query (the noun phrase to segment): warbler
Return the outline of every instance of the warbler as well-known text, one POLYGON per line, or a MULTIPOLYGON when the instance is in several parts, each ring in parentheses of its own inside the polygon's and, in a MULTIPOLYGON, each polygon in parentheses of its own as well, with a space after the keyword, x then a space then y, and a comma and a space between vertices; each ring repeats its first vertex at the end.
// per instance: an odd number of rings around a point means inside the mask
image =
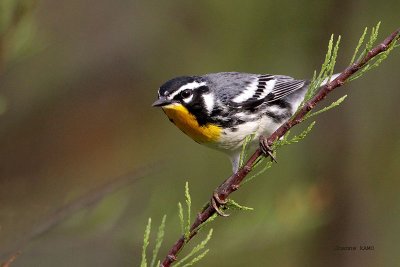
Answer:
MULTIPOLYGON (((289 119, 296 111, 304 98, 310 83, 308 80, 298 80, 288 76, 280 75, 241 73, 237 72, 221 72, 195 76, 183 76, 174 78, 164 83, 158 90, 158 98, 152 105, 156 107, 161 107, 171 122, 196 142, 221 151, 229 155, 234 173, 239 169, 239 161, 243 143, 247 135, 254 134, 251 146, 255 147, 259 145, 259 136, 268 136, 289 119)), ((262 147, 265 152, 271 154, 265 142, 262 147)))

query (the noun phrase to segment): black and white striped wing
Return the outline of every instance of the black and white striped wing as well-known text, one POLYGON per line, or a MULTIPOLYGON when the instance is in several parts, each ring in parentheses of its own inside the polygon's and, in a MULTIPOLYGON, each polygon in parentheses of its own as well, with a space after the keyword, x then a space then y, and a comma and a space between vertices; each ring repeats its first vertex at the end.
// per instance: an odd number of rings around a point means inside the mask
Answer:
POLYGON ((231 104, 238 107, 246 109, 252 109, 256 108, 264 102, 271 103, 278 100, 283 98, 308 85, 308 82, 304 80, 296 80, 291 77, 287 76, 277 75, 262 75, 255 78, 253 82, 248 85, 242 93, 233 98, 231 104))
POLYGON ((310 83, 306 80, 296 80, 290 77, 286 76, 275 76, 276 78, 276 82, 274 87, 271 93, 273 95, 271 100, 266 101, 268 102, 272 102, 278 100, 287 96, 290 95, 298 90, 303 88, 309 84, 310 83))

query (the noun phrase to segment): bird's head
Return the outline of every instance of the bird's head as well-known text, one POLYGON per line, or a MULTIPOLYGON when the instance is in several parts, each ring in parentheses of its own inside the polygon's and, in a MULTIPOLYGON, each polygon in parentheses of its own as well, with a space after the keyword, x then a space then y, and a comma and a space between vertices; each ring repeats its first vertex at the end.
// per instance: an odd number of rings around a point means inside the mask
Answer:
POLYGON ((158 99, 153 104, 154 107, 162 107, 165 111, 171 109, 175 110, 184 108, 189 112, 197 117, 198 121, 202 119, 201 117, 205 117, 213 111, 214 103, 214 96, 207 84, 207 83, 202 77, 196 76, 182 76, 169 80, 161 86, 158 92, 158 99))

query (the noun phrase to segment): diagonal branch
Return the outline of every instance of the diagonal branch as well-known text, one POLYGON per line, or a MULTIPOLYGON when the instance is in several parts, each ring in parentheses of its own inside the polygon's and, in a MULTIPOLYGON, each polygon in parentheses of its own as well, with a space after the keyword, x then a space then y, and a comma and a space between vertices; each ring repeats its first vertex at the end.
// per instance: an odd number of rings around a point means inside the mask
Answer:
POLYGON ((15 253, 9 257, 6 261, 1 264, 1 267, 10 267, 11 265, 17 258, 21 253, 22 252, 17 252, 15 253))
MULTIPOLYGON (((283 136, 294 126, 302 122, 307 114, 334 89, 343 85, 347 80, 368 63, 368 62, 381 53, 387 50, 392 42, 399 39, 400 28, 389 36, 381 43, 367 52, 363 58, 351 65, 341 72, 339 76, 322 87, 309 101, 305 102, 301 109, 290 120, 285 123, 267 138, 268 145, 272 145, 277 140, 283 136)), ((264 154, 258 148, 242 168, 225 180, 215 191, 215 196, 219 198, 222 202, 227 199, 229 195, 238 189, 240 184, 252 169, 257 159, 264 154)), ((177 240, 170 250, 160 266, 163 267, 169 267, 177 258, 177 254, 190 239, 197 234, 199 227, 216 213, 215 209, 212 205, 208 204, 203 209, 197 216, 191 227, 189 236, 186 241, 184 236, 177 240)))

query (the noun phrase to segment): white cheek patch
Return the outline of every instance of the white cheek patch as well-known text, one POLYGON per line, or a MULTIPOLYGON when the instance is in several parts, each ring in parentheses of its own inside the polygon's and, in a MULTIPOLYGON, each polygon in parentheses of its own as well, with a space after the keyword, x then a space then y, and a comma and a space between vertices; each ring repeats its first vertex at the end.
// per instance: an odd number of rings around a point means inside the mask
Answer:
POLYGON ((182 86, 170 95, 169 94, 168 99, 172 99, 177 95, 184 90, 189 89, 191 89, 192 90, 200 87, 206 85, 206 83, 204 82, 199 83, 197 82, 190 82, 192 83, 188 83, 182 86))
POLYGON ((215 101, 215 99, 214 94, 210 93, 206 94, 203 94, 202 96, 204 100, 206 111, 207 109, 208 114, 212 114, 211 113, 214 107, 215 101))

